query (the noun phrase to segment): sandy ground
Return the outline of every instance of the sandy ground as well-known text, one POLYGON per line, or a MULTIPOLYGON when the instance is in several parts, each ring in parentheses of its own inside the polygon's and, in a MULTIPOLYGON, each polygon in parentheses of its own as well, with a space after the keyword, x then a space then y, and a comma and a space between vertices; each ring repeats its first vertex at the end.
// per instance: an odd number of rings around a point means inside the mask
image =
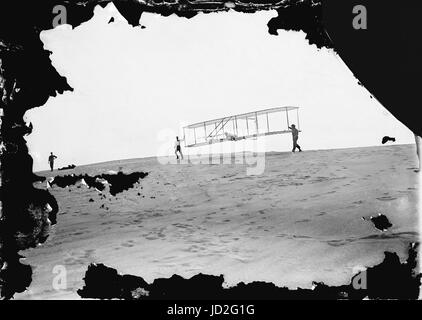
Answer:
MULTIPOLYGON (((410 145, 395 146, 295 153, 271 153, 266 155, 265 170, 262 175, 252 176, 246 174, 246 165, 200 165, 184 164, 162 165, 155 158, 118 161, 79 167, 73 170, 54 172, 61 175, 73 173, 99 174, 122 167, 124 172, 145 171, 151 173, 132 189, 112 197, 107 193, 107 199, 101 199, 95 190, 74 186, 62 189, 56 186, 49 190, 57 198, 60 208, 58 223, 49 239, 43 246, 25 251, 26 262, 34 267, 33 281, 29 291, 15 296, 21 299, 79 299, 76 290, 82 287, 84 273, 91 262, 103 263, 121 272, 141 276, 150 283, 157 277, 169 277, 174 274, 190 277, 200 272, 215 275, 224 274, 228 286, 241 282, 266 281, 282 286, 310 288, 312 281, 322 281, 330 285, 347 284, 358 266, 373 266, 382 261, 384 250, 394 251, 404 260, 407 256, 407 243, 418 240, 418 174, 412 170, 416 165, 415 147, 410 145), (384 213, 394 226, 383 235, 369 222, 360 218, 384 213), (67 289, 56 291, 52 285, 55 274, 53 268, 57 265, 65 266, 67 274, 67 289), (103 204, 110 209, 99 208, 103 204)), ((38 183, 38 188, 44 188, 46 183, 38 183)))

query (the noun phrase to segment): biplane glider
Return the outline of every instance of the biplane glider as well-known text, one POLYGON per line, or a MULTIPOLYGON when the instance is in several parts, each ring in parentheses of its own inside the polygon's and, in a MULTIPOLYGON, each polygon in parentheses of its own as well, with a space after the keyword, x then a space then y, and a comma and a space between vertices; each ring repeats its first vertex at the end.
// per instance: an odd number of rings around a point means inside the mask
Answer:
POLYGON ((185 147, 197 147, 217 143, 228 141, 237 141, 247 139, 255 139, 259 137, 279 134, 290 133, 289 113, 293 112, 296 119, 296 127, 300 132, 299 115, 299 107, 288 106, 267 109, 210 120, 189 125, 183 128, 183 139, 185 147))

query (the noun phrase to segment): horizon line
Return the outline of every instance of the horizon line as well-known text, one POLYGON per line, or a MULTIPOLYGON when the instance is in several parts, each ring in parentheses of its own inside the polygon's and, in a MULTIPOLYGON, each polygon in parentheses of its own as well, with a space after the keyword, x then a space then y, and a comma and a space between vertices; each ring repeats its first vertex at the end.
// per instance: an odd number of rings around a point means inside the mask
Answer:
MULTIPOLYGON (((327 151, 331 151, 349 149, 361 149, 365 148, 386 147, 393 147, 400 146, 415 145, 412 143, 401 143, 403 144, 385 145, 362 146, 360 147, 349 147, 335 148, 309 149, 305 152, 327 151)), ((76 167, 81 167, 109 163, 121 161, 138 160, 145 159, 162 158, 171 156, 173 155, 162 155, 160 156, 148 156, 132 158, 128 158, 108 160, 90 163, 84 164, 76 165, 76 167)), ((264 154, 271 153, 291 153, 291 151, 276 151, 272 151, 256 152, 259 154, 266 153, 264 154)), ((230 155, 233 153, 209 153, 200 156, 202 157, 206 157, 210 155, 230 155)), ((236 154, 245 153, 257 153, 253 151, 245 150, 246 151, 233 152, 236 154)), ((48 168, 44 170, 33 171, 35 173, 39 173, 47 171, 51 171, 48 168)), ((55 169, 56 172, 59 169, 55 169)), ((185 155, 188 156, 190 155, 185 155)))

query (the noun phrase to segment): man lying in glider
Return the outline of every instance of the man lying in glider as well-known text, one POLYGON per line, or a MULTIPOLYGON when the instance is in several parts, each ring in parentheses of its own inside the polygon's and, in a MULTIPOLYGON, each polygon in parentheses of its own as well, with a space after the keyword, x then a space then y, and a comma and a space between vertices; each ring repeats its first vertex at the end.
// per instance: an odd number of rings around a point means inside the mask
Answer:
POLYGON ((237 140, 237 136, 233 134, 226 132, 225 133, 226 139, 230 141, 235 141, 237 140))

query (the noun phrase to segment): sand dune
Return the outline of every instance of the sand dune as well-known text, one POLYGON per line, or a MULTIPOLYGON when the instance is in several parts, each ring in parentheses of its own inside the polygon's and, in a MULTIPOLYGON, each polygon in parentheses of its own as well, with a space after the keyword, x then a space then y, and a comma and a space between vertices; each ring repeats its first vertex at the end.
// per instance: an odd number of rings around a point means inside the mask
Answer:
MULTIPOLYGON (((58 221, 51 236, 43 246, 23 252, 27 263, 35 266, 32 285, 29 290, 15 298, 80 299, 75 290, 82 288, 84 273, 91 262, 103 263, 127 274, 139 275, 149 282, 159 277, 169 277, 174 274, 190 277, 200 272, 215 275, 224 274, 228 286, 244 281, 270 281, 279 286, 310 288, 312 281, 322 281, 330 286, 347 283, 358 267, 374 265, 382 261, 384 251, 394 251, 405 261, 409 242, 418 241, 418 174, 413 171, 416 161, 414 145, 397 145, 396 146, 289 153, 270 153, 266 155, 265 170, 262 175, 250 176, 246 174, 246 164, 209 165, 179 164, 162 165, 154 158, 119 161, 79 167, 65 172, 53 172, 60 175, 73 173, 95 175, 122 168, 125 173, 141 171, 150 173, 130 190, 122 192, 115 197, 106 192, 104 197, 94 190, 80 185, 62 189, 54 185, 50 190, 60 205, 58 221), (64 265, 67 271, 67 290, 56 291, 52 286, 54 265, 64 265), (393 225, 385 232, 376 229, 369 219, 361 219, 383 213, 393 225)), ((40 188, 46 188, 46 182, 35 184, 40 188)), ((39 174, 51 176, 48 171, 39 174)))

